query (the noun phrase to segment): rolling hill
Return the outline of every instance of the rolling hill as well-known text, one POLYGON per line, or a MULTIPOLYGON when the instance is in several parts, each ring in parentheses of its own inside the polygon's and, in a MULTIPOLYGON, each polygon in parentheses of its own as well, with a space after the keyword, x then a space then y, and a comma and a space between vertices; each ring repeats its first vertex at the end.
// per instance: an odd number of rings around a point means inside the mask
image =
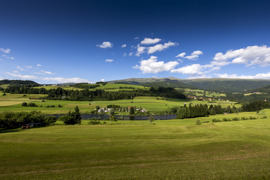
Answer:
POLYGON ((148 86, 162 86, 166 87, 183 88, 194 88, 201 89, 211 91, 225 92, 226 93, 239 92, 243 93, 251 90, 260 88, 265 86, 270 85, 270 80, 266 80, 258 79, 254 80, 244 79, 226 79, 218 78, 196 79, 179 79, 171 77, 167 78, 135 78, 127 79, 112 81, 111 82, 117 83, 130 84, 148 86))

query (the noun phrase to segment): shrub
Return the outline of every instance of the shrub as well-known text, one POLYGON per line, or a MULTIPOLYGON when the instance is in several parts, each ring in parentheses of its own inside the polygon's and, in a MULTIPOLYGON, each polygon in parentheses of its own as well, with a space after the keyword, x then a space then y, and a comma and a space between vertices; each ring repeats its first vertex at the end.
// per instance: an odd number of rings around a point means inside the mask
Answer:
POLYGON ((248 120, 248 118, 244 117, 242 117, 241 120, 248 120))
POLYGON ((153 116, 149 116, 148 120, 150 121, 151 124, 154 120, 155 120, 153 116))
POLYGON ((81 114, 80 114, 78 106, 77 107, 76 105, 75 110, 74 112, 70 112, 70 110, 68 114, 60 117, 60 121, 61 120, 63 121, 65 125, 69 125, 80 124, 81 122, 81 114))
POLYGON ((202 123, 209 123, 209 121, 205 121, 202 123))
POLYGON ((92 125, 100 124, 100 121, 98 120, 90 120, 92 121, 88 121, 90 122, 87 124, 92 125))
POLYGON ((201 124, 200 120, 197 120, 196 123, 196 125, 201 125, 201 124))
MULTIPOLYGON (((212 122, 223 122, 221 120, 217 119, 212 119, 212 122)), ((225 119, 226 119, 226 118, 225 117, 225 119)))
POLYGON ((254 117, 250 116, 249 119, 252 120, 256 119, 256 117, 254 117))
POLYGON ((262 119, 266 119, 267 117, 268 116, 263 116, 262 119))
POLYGON ((25 106, 27 106, 27 104, 28 103, 24 102, 20 105, 25 106))
POLYGON ((30 103, 29 102, 27 106, 32 107, 37 107, 37 105, 35 103, 31 102, 30 103))
POLYGON ((239 121, 239 118, 236 117, 231 120, 235 121, 239 121))
POLYGON ((227 122, 225 121, 231 121, 231 119, 223 118, 223 121, 227 122))

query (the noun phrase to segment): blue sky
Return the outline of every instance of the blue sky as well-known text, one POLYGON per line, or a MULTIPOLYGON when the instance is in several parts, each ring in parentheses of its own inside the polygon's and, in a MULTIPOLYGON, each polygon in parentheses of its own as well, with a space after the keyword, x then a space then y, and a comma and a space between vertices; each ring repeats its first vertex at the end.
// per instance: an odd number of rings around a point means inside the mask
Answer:
POLYGON ((270 79, 270 22, 270 1, 264 0, 191 0, 179 1, 167 0, 162 1, 144 0, 116 1, 104 0, 23 0, 0 0, 0 79, 27 79, 42 83, 87 82, 105 81, 128 78, 159 77, 194 78, 237 78, 260 79, 270 79))

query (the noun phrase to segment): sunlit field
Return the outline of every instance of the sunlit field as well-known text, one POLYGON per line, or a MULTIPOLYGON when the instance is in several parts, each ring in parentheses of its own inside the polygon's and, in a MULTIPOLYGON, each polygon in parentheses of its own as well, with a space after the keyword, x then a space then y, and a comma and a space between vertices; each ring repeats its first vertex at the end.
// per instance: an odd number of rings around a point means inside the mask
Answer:
POLYGON ((62 125, 62 122, 57 122, 55 126, 20 131, 0 133, 0 154, 1 160, 0 173, 0 179, 100 179, 270 179, 270 118, 260 119, 264 116, 270 116, 270 110, 264 110, 259 114, 253 113, 244 113, 180 120, 157 120, 152 123, 148 121, 120 121, 114 122, 102 121, 102 125, 88 125, 88 120, 83 120, 81 125, 62 125), (212 118, 231 118, 248 116, 259 118, 254 120, 248 120, 212 123, 212 118), (201 125, 196 125, 196 120, 200 120, 201 125))
POLYGON ((132 100, 133 99, 127 100, 103 101, 75 101, 53 100, 46 100, 43 103, 42 100, 36 98, 46 96, 44 95, 32 95, 28 94, 24 96, 23 94, 8 94, 5 96, 0 96, 0 111, 9 111, 18 112, 25 111, 29 112, 34 110, 41 111, 48 114, 60 114, 67 113, 71 110, 73 110, 77 105, 82 113, 90 113, 91 111, 96 109, 96 106, 102 107, 106 107, 108 105, 117 105, 126 107, 131 106, 142 107, 149 111, 153 112, 168 111, 170 108, 175 107, 183 106, 185 104, 189 105, 191 102, 193 105, 197 104, 220 105, 224 107, 235 105, 237 107, 242 106, 233 102, 227 101, 216 101, 212 102, 206 101, 200 101, 187 99, 183 100, 179 99, 171 99, 159 97, 136 97, 132 100), (20 104, 24 102, 32 102, 36 103, 39 107, 25 107, 20 104), (46 107, 49 106, 54 106, 56 107, 46 107), (61 105, 61 107, 57 106, 61 105), (35 99, 28 99, 33 98, 35 99))

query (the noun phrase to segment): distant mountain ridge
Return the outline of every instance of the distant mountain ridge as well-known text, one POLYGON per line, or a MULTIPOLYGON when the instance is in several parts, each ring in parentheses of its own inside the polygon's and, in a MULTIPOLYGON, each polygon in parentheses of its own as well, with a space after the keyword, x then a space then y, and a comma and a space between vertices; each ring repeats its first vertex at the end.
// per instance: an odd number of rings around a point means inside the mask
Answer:
POLYGON ((130 84, 148 86, 163 86, 168 87, 168 86, 176 88, 193 88, 223 92, 229 93, 236 92, 244 92, 270 85, 270 80, 256 79, 233 79, 217 78, 195 79, 180 79, 172 77, 167 77, 169 78, 134 78, 111 81, 109 82, 119 83, 130 84))
MULTIPOLYGON (((120 83, 125 84, 140 85, 150 87, 165 87, 180 88, 201 89, 210 91, 214 91, 228 93, 238 92, 242 93, 247 92, 263 91, 261 92, 267 91, 267 93, 270 88, 270 80, 258 79, 229 79, 217 78, 195 79, 180 79, 172 77, 168 77, 164 78, 132 78, 119 80, 109 81, 107 82, 112 83, 120 83)), ((38 86, 42 85, 33 81, 27 80, 0 80, 0 85, 19 85, 38 86)), ((77 83, 64 83, 62 84, 58 84, 58 86, 73 85, 77 83)))

